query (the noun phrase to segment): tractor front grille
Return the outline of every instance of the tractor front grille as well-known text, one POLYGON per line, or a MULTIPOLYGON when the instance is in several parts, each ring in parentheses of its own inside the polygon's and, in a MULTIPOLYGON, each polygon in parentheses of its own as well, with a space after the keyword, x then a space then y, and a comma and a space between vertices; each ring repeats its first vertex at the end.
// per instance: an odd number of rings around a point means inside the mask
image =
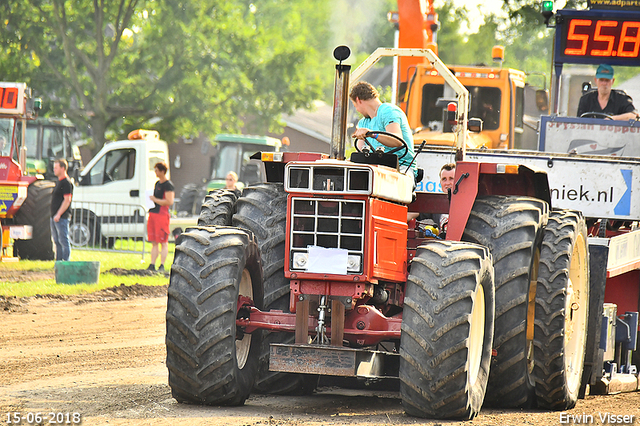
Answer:
MULTIPOLYGON (((358 200, 325 199, 309 198, 292 198, 290 253, 306 253, 309 246, 315 246, 348 250, 350 266, 348 273, 362 273, 362 259, 364 247, 365 211, 365 202, 358 200)), ((291 270, 305 270, 301 265, 295 266, 292 261, 291 270)))

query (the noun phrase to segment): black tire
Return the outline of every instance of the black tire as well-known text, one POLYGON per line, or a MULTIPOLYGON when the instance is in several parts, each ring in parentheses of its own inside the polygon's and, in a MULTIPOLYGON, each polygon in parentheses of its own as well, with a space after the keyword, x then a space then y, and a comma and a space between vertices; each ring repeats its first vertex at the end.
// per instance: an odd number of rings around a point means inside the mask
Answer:
POLYGON ((242 405, 251 392, 258 370, 261 333, 244 334, 236 326, 236 320, 243 312, 238 306, 239 295, 249 296, 259 309, 262 301, 261 272, 258 249, 253 236, 243 231, 231 228, 189 228, 181 236, 181 241, 176 250, 168 291, 166 344, 169 381, 173 397, 179 402, 213 405, 242 405))
POLYGON ((224 189, 214 191, 206 197, 199 215, 198 222, 198 226, 232 226, 232 217, 235 212, 237 199, 236 193, 232 191, 224 189))
POLYGON ((69 236, 72 247, 98 247, 103 246, 103 239, 101 235, 100 226, 94 213, 88 210, 82 209, 77 209, 72 211, 70 222, 69 236))
MULTIPOLYGON (((233 226, 251 231, 256 237, 260 250, 263 266, 265 312, 273 309, 289 312, 289 303, 290 285, 284 274, 286 218, 287 195, 281 183, 264 183, 245 188, 242 195, 237 201, 236 212, 233 216, 233 226)), ((317 382, 305 375, 269 371, 269 344, 274 343, 292 343, 295 337, 293 333, 279 332, 265 332, 262 345, 260 374, 255 386, 256 392, 271 394, 296 394, 313 392, 317 382)))
POLYGON ((472 419, 479 413, 484 399, 490 368, 495 309, 493 270, 491 256, 486 248, 468 243, 445 241, 433 241, 419 247, 413 260, 408 278, 404 303, 400 349, 400 388, 403 406, 408 415, 431 418, 472 419))
POLYGON ((50 215, 52 193, 55 186, 54 182, 42 180, 35 180, 28 188, 27 198, 14 218, 16 225, 32 225, 32 238, 28 240, 16 240, 14 244, 15 255, 22 259, 35 260, 54 260, 55 256, 51 234, 50 215))
POLYGON ((551 211, 545 232, 540 257, 540 263, 536 295, 534 342, 534 372, 538 407, 553 410, 567 410, 574 407, 578 399, 585 356, 589 312, 589 286, 590 278, 586 223, 580 212, 566 211, 551 211))
POLYGON ((194 202, 194 211, 196 215, 200 215, 203 206, 207 195, 209 194, 209 190, 205 187, 204 187, 199 188, 199 189, 194 202))
POLYGON ((180 192, 180 199, 177 210, 178 213, 185 212, 190 215, 194 213, 195 202, 198 195, 198 192, 200 189, 199 185, 191 183, 185 185, 180 192))
POLYGON ((535 383, 533 377, 533 338, 535 291, 538 269, 539 253, 543 230, 548 218, 548 203, 533 198, 516 196, 483 196, 476 199, 463 235, 465 241, 474 242, 489 248, 494 261, 496 313, 494 340, 494 348, 497 352, 492 364, 485 402, 487 406, 510 408, 529 408, 535 404, 535 383))

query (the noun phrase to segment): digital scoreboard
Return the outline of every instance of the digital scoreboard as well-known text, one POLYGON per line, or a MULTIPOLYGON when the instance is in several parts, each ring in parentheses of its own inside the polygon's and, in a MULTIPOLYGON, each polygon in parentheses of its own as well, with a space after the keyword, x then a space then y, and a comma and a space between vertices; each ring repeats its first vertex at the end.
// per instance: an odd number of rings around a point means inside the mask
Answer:
POLYGON ((640 66, 640 12, 635 12, 615 10, 593 10, 589 11, 559 10, 556 15, 556 28, 555 63, 607 64, 612 65, 640 66))
POLYGON ((26 105, 25 98, 26 84, 24 83, 0 82, 0 114, 20 115, 24 114, 26 105))

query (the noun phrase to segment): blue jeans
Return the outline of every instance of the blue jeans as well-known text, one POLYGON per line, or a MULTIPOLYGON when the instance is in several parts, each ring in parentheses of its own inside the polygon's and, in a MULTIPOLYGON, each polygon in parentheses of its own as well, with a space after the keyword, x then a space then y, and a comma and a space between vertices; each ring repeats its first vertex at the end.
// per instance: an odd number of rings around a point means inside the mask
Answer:
POLYGON ((57 223, 51 217, 50 222, 51 232, 56 248, 56 260, 68 261, 69 260, 71 248, 69 238, 69 219, 65 219, 61 218, 57 223))

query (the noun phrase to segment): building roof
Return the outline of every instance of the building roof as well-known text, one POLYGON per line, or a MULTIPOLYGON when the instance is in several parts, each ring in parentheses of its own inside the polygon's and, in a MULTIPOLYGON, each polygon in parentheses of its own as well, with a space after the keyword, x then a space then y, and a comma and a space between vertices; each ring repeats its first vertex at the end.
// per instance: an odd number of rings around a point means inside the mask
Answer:
POLYGON ((313 102, 313 110, 309 110, 299 109, 295 111, 293 115, 284 115, 283 118, 287 126, 295 130, 308 135, 329 144, 331 139, 333 110, 331 106, 319 100, 313 102))

